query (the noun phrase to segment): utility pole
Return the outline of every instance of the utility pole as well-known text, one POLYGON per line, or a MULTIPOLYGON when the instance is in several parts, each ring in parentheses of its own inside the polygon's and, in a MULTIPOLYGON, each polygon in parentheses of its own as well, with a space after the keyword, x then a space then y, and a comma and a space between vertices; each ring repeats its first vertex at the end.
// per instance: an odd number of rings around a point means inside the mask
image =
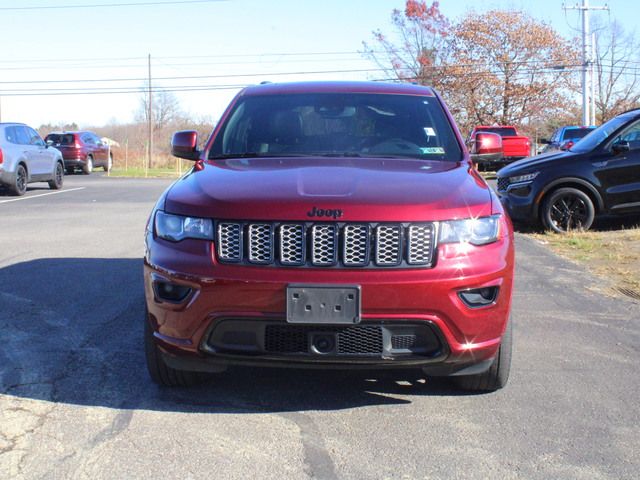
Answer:
POLYGON ((592 97, 594 89, 592 85, 594 81, 593 74, 593 58, 592 53, 589 14, 589 10, 610 10, 606 3, 603 7, 597 6, 589 6, 589 0, 582 0, 582 5, 577 4, 569 7, 563 5, 563 10, 579 10, 582 16, 582 97, 582 125, 588 125, 592 124, 591 120, 594 119, 593 123, 595 123, 595 116, 590 107, 596 102, 592 97))
POLYGON ((152 88, 151 65, 151 56, 149 53, 148 58, 148 150, 147 163, 145 167, 145 179, 148 175, 148 170, 152 163, 153 139, 153 120, 152 97, 152 88))

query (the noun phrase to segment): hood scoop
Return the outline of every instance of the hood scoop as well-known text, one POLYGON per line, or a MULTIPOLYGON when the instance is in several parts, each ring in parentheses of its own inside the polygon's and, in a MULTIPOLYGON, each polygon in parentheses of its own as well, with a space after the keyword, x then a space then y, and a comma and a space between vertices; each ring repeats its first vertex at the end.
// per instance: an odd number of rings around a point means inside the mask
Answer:
POLYGON ((357 188, 358 181, 356 176, 347 174, 343 175, 336 175, 336 168, 309 168, 297 171, 297 194, 303 197, 329 198, 346 197, 353 195, 357 188))

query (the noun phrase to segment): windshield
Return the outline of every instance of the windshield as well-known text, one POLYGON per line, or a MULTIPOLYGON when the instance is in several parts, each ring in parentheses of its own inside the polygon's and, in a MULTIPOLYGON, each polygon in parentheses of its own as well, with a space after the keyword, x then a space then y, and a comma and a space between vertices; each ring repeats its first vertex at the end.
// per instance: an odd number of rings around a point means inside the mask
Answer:
POLYGON ((517 136, 515 128, 511 127, 491 127, 489 128, 482 128, 477 130, 478 134, 480 132, 494 133, 499 135, 503 137, 517 136))
POLYGON ((594 128, 574 128, 566 130, 564 136, 564 140, 573 140, 580 139, 584 137, 589 133, 594 130, 595 126, 594 128))
POLYGON ((568 150, 573 151, 571 152, 585 153, 593 150, 606 140, 610 135, 628 122, 630 118, 628 115, 620 115, 622 116, 615 117, 592 131, 568 150))
POLYGON ((209 155, 209 159, 235 157, 284 156, 360 156, 416 158, 453 161, 461 161, 462 151, 451 125, 436 97, 382 94, 323 94, 303 94, 250 96, 241 98, 217 135, 209 155))

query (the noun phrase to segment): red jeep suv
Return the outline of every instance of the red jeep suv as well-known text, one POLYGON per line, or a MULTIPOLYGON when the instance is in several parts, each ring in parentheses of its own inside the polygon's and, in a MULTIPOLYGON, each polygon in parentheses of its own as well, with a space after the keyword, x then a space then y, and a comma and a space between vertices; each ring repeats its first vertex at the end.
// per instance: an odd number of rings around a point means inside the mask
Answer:
POLYGON ((222 372, 228 365, 376 369, 395 367, 422 369, 426 375, 451 376, 463 389, 485 391, 500 389, 508 380, 511 352, 510 310, 514 265, 513 230, 499 200, 473 167, 457 127, 439 95, 430 88, 415 85, 362 82, 327 82, 319 83, 267 84, 245 88, 235 97, 203 149, 198 151, 195 131, 176 132, 172 144, 173 155, 196 161, 192 169, 163 193, 152 212, 146 228, 144 278, 146 300, 145 351, 151 379, 163 385, 189 385, 201 379, 204 372, 222 372))
POLYGON ((72 132, 53 132, 47 135, 45 139, 48 145, 52 145, 62 153, 66 170, 68 174, 74 173, 76 168, 80 168, 84 174, 90 174, 96 166, 102 167, 104 171, 109 171, 113 163, 113 157, 109 145, 101 140, 95 133, 86 131, 72 132))

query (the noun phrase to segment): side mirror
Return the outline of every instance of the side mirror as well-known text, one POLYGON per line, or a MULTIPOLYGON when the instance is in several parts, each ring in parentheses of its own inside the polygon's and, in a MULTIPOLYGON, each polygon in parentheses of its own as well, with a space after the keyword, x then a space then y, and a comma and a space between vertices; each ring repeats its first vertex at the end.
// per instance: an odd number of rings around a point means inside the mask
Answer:
POLYGON ((502 139, 500 135, 494 133, 484 132, 479 132, 471 140, 471 146, 470 148, 471 158, 473 162, 490 162, 501 161, 503 154, 503 150, 502 139))
POLYGON ((46 145, 49 146, 53 145, 54 141, 53 143, 53 140, 49 139, 46 140, 46 145))
POLYGON ((197 149, 197 131, 179 131, 174 133, 171 144, 171 154, 176 157, 194 161, 199 160, 201 152, 197 149))
POLYGON ((549 139, 543 138, 539 138, 541 139, 538 139, 537 143, 542 144, 549 144, 551 143, 549 139))
POLYGON ((628 141, 621 140, 614 143, 613 143, 612 147, 611 147, 614 154, 618 154, 628 152, 630 151, 630 145, 628 141))
POLYGON ((562 144, 560 146, 560 150, 565 151, 569 150, 575 143, 575 142, 571 140, 567 140, 562 144))

